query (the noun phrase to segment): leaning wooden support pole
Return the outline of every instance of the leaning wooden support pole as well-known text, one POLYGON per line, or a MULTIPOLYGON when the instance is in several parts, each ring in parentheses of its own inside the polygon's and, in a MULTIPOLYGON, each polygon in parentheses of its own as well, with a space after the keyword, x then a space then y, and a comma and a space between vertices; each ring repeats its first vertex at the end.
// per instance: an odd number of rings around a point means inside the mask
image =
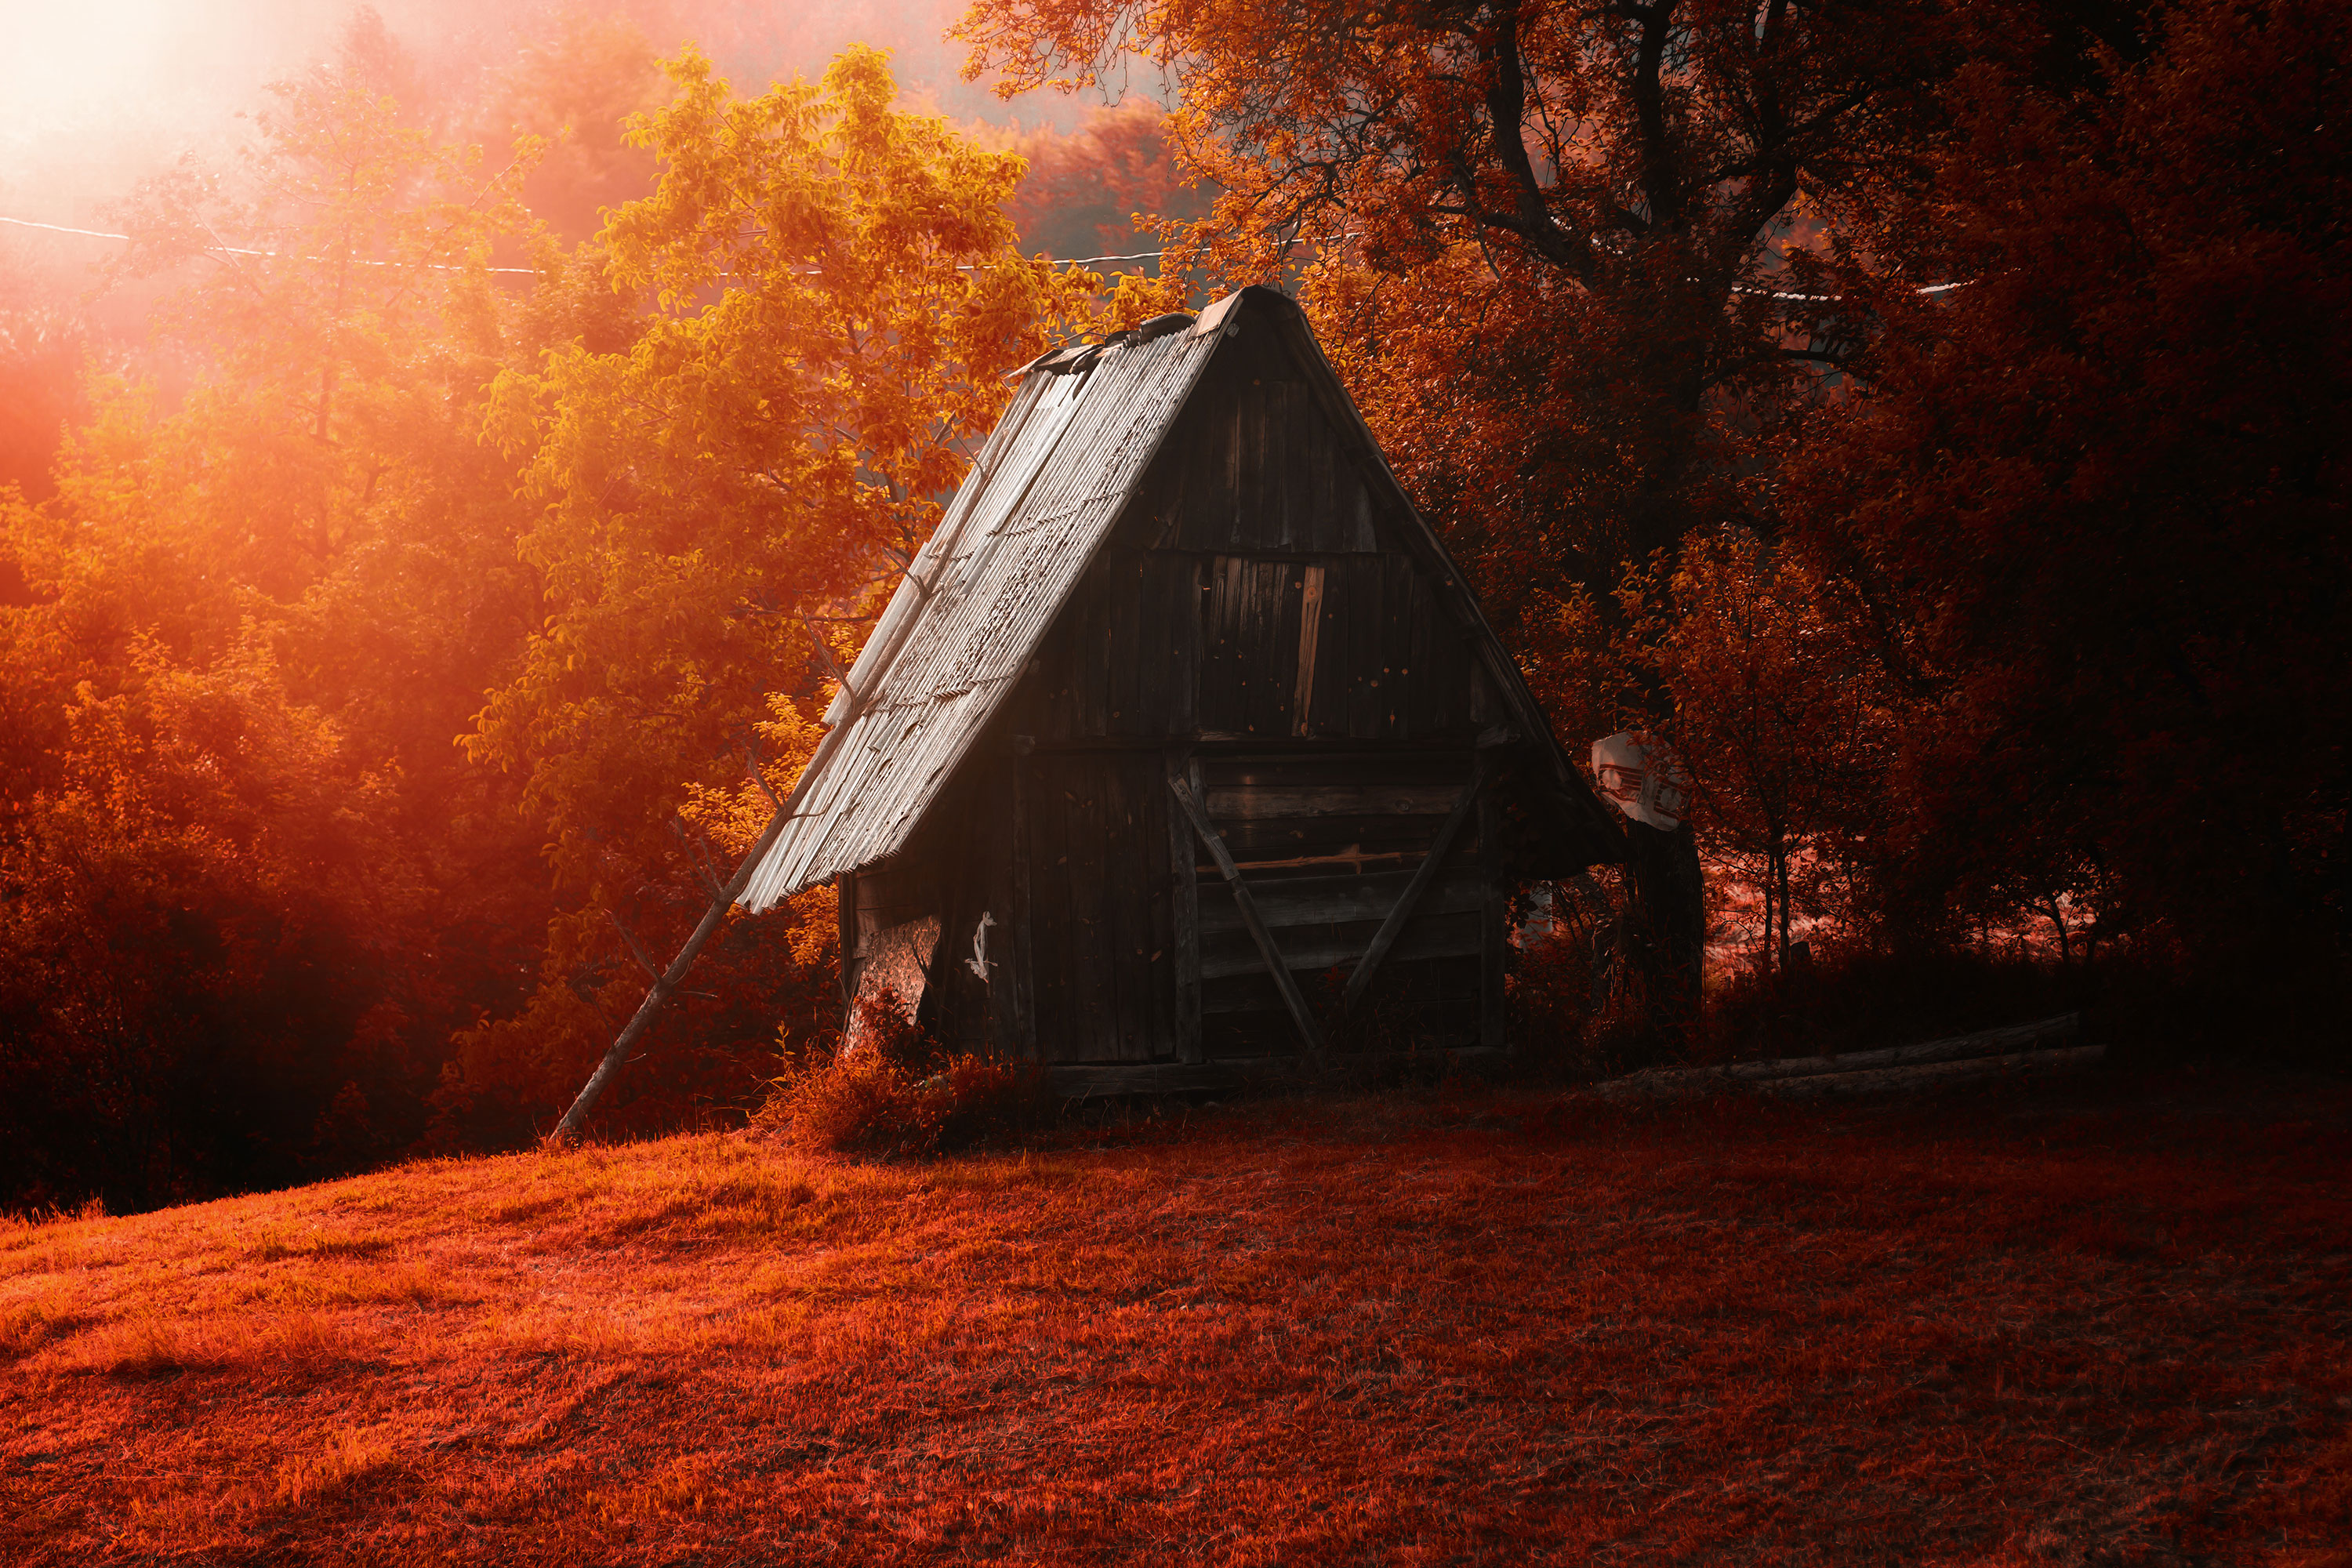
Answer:
POLYGON ((1369 988, 1378 968, 1412 918, 1425 890, 1436 879, 1455 838, 1474 810, 1491 772, 1489 755, 1479 752, 1471 780, 1439 830, 1424 860, 1377 932, 1351 974, 1339 1003, 1339 1017, 1346 1018, 1369 988))
MULTIPOLYGON (((788 796, 777 803, 773 816, 741 861, 730 881, 718 892, 696 929, 650 989, 560 1122, 545 1140, 547 1147, 559 1148, 576 1142, 598 1098, 651 1025, 670 994, 678 987, 711 936, 716 933, 835 750, 856 727, 865 704, 855 700, 821 741, 788 796)), ((762 793, 774 799, 762 779, 758 781, 762 793)))
POLYGON ((1171 769, 1167 784, 1230 887, 1237 910, 1253 939, 1309 1052, 1319 1056, 1325 1047, 1321 1030, 1256 908, 1255 901, 1223 839, 1183 778, 1171 769))
POLYGON ((778 811, 667 969, 657 976, 628 1024, 622 1030, 546 1142, 550 1147, 562 1147, 576 1141, 596 1101, 668 998, 690 971, 700 952, 720 925, 790 818, 786 810, 778 811))

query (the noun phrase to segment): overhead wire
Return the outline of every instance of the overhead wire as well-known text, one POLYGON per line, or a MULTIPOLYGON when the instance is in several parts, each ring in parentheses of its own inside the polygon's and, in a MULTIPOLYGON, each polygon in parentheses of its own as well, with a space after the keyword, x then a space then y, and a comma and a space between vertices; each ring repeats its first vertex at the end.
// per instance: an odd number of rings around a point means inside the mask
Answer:
MULTIPOLYGON (((131 236, 0 216, 0 224, 82 237, 129 242, 131 236)), ((1059 268, 1083 267, 1099 263, 1160 259, 1170 253, 1164 249, 1146 252, 1101 255, 1079 258, 1047 258, 1048 264, 1059 268)), ((1794 302, 1839 302, 1844 296, 1767 289, 1746 284, 1733 284, 1730 291, 1743 295, 1794 302)), ((204 252, 280 259, 287 253, 215 244, 200 247, 204 252)), ((1966 279, 1916 287, 1913 292, 1922 296, 1935 296, 1969 286, 1966 279)), ((536 268, 490 267, 480 269, 494 274, 541 276, 544 269, 536 268)), ((404 263, 376 258, 351 258, 352 261, 366 266, 396 267, 404 263)), ((990 270, 1002 263, 960 264, 958 271, 990 270)), ((469 268, 452 264, 425 263, 433 269, 463 271, 469 268)))
MULTIPOLYGON (((129 235, 68 226, 0 216, 0 224, 98 238, 128 242, 133 237, 129 235)), ((209 243, 198 248, 205 253, 273 258, 281 258, 287 253, 209 243)), ((396 267, 407 264, 393 260, 352 257, 345 259, 361 266, 396 267)), ((482 269, 489 272, 537 276, 541 268, 492 267, 482 269)), ((424 263, 432 269, 465 271, 469 269, 459 265, 424 263)), ((325 261, 325 258, 304 258, 300 259, 325 261)))
MULTIPOLYGON (((133 237, 125 234, 83 228, 0 216, 0 224, 63 234, 124 242, 130 242, 133 237)), ((1050 265, 1066 268, 1100 263, 1160 258, 1166 251, 1147 252, 1065 258, 1048 258, 1050 265)), ((285 252, 210 244, 198 247, 205 253, 276 258, 283 258, 285 252)), ((542 268, 488 267, 480 270, 499 274, 532 276, 542 275, 542 268)), ((351 261, 365 266, 395 267, 406 264, 378 258, 351 258, 351 261)), ((956 270, 964 271, 986 269, 1001 264, 961 264, 956 270)), ((425 263, 429 268, 446 270, 469 270, 460 265, 425 263)), ((323 258, 305 258, 313 260, 327 260, 323 258)))

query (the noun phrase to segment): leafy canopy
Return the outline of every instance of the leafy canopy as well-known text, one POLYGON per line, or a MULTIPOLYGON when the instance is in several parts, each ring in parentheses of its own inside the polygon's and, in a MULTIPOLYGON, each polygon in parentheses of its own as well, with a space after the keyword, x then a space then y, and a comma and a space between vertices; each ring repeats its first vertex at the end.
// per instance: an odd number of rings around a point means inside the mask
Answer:
POLYGON ((1096 279, 1020 259, 1003 206, 1021 174, 1020 160, 976 148, 939 118, 899 110, 884 56, 861 47, 845 53, 815 85, 796 81, 740 100, 694 50, 669 64, 676 98, 630 132, 663 161, 656 192, 615 212, 603 237, 611 285, 651 304, 634 342, 608 353, 575 342, 499 379, 490 427, 509 449, 528 455, 527 494, 542 509, 521 548, 546 574, 549 613, 515 679, 493 694, 472 743, 475 755, 529 772, 530 801, 551 822, 560 872, 593 887, 634 858, 607 841, 635 837, 641 860, 692 784, 738 775, 771 692, 805 695, 856 637, 826 629, 861 626, 936 523, 942 500, 1008 395, 1002 374, 1045 348, 1050 321, 1081 315, 1096 279))

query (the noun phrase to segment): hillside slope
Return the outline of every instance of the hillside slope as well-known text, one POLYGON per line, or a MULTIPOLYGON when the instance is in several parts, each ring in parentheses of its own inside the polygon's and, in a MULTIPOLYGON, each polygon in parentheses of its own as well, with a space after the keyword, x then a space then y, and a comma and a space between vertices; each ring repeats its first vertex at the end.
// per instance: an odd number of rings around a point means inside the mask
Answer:
POLYGON ((821 1163, 735 1137, 414 1166, 298 1191, 154 1213, 0 1229, 0 1558, 10 1563, 624 1563, 1041 1561, 1456 1562, 2344 1563, 2321 1547, 2352 1538, 2352 1270, 2346 1095, 2333 1089, 2246 1117, 2210 1115, 2211 1083, 2109 1078, 2022 1102, 1990 1094, 1901 1110, 1712 1107, 1637 1114, 1505 1098, 1228 1109, 1097 1146, 898 1168, 821 1163))

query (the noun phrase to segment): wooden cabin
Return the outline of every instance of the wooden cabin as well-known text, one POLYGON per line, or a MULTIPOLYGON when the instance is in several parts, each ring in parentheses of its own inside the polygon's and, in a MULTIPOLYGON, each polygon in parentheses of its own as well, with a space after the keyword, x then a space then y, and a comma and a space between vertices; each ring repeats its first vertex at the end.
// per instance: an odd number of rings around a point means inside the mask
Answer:
POLYGON ((1432 530, 1416 515, 1293 300, 1255 288, 1104 342, 1052 353, 1024 368, 1013 403, 902 584, 827 717, 832 726, 743 899, 754 910, 830 879, 838 888, 845 991, 889 987, 954 1046, 1044 1063, 1066 1091, 1200 1088, 1301 1065, 1349 1038, 1343 1015, 1416 1050, 1503 1051, 1513 887, 1621 857, 1612 817, 1564 753, 1432 530))

